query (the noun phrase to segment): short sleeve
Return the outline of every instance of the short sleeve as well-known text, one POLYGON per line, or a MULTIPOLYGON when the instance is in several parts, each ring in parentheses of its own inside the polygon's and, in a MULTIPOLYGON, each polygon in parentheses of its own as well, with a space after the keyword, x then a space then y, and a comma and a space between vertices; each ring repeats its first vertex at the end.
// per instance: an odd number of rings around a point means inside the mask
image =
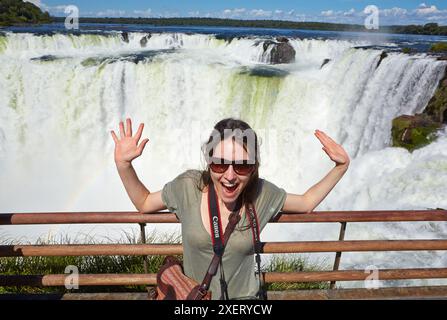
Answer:
POLYGON ((179 220, 182 221, 182 216, 184 209, 185 204, 188 203, 188 199, 192 196, 193 191, 196 187, 195 183, 200 176, 200 172, 193 170, 188 170, 178 176, 173 180, 165 184, 162 190, 162 201, 166 206, 168 210, 176 214, 179 220))
POLYGON ((261 229, 272 219, 280 212, 284 205, 286 198, 287 194, 285 190, 266 180, 260 178, 260 190, 257 198, 255 202, 255 206, 258 216, 260 220, 261 229))
POLYGON ((176 212, 178 208, 175 189, 176 189, 176 181, 175 179, 164 185, 162 192, 162 200, 163 202, 166 206, 168 210, 172 212, 176 212))

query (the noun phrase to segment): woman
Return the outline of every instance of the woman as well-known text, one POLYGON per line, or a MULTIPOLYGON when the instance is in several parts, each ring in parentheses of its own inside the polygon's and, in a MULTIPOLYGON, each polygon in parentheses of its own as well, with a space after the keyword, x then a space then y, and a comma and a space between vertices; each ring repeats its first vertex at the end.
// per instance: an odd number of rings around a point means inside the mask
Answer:
MULTIPOLYGON (((229 118, 218 122, 204 148, 207 167, 205 171, 189 170, 165 185, 161 191, 151 193, 140 181, 131 163, 134 159, 141 155, 148 139, 144 139, 139 145, 144 125, 140 124, 137 133, 133 137, 131 119, 126 119, 126 129, 121 121, 119 125, 120 139, 113 130, 111 133, 115 143, 115 161, 120 177, 131 200, 140 213, 153 213, 167 208, 176 214, 182 225, 182 234, 184 269, 185 274, 200 283, 205 275, 213 254, 210 222, 207 197, 209 185, 214 185, 220 210, 222 230, 225 230, 230 214, 239 207, 241 218, 226 247, 222 262, 229 298, 254 297, 260 288, 255 273, 253 242, 249 220, 245 214, 244 205, 248 203, 254 203, 261 230, 278 212, 309 213, 324 199, 348 169, 350 159, 345 150, 322 131, 316 130, 315 135, 323 145, 323 149, 335 164, 334 168, 319 182, 302 195, 287 193, 282 189, 267 181, 259 178, 259 149, 257 136, 246 122, 229 118)), ((213 299, 218 299, 221 292, 220 280, 215 275, 210 286, 213 299)))

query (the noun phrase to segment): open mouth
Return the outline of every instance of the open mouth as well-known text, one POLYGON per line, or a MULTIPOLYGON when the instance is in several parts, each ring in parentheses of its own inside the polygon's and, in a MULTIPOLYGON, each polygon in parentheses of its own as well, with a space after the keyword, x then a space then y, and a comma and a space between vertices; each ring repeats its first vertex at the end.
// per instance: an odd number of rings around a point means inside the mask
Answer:
POLYGON ((235 192, 239 185, 238 183, 221 183, 223 187, 223 190, 229 195, 231 195, 235 192))

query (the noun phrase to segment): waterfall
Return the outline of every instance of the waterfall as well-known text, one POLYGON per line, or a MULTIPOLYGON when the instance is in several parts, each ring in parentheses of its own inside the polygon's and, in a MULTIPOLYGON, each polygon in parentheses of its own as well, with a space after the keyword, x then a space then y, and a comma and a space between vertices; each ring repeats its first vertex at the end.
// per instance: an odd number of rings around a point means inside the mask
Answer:
MULTIPOLYGON (((147 33, 129 33, 127 42, 119 32, 76 35, 58 34, 4 33, 0 38, 0 212, 103 211, 135 211, 127 196, 114 166, 111 130, 117 131, 119 121, 131 116, 135 130, 140 122, 146 123, 143 136, 150 139, 142 156, 134 162, 139 178, 154 192, 187 168, 203 169, 200 148, 217 121, 228 116, 241 118, 249 123, 261 136, 261 175, 291 193, 303 193, 325 175, 333 165, 313 135, 315 129, 321 129, 344 146, 352 158, 348 173, 316 210, 421 209, 447 207, 446 187, 447 175, 447 132, 440 132, 437 142, 411 153, 391 146, 391 120, 399 115, 420 113, 430 100, 447 64, 430 56, 391 53, 379 63, 382 50, 354 48, 366 43, 342 40, 289 39, 296 52, 296 63, 284 65, 267 65, 262 43, 267 39, 256 37, 223 39, 210 35, 170 33, 151 34, 144 45, 140 41, 147 33), (331 60, 322 68, 323 59, 331 60)), ((447 227, 422 222, 408 224, 349 224, 346 239, 379 239, 439 237, 445 236, 447 227)), ((343 254, 342 267, 352 267, 376 259, 388 267, 401 266, 403 261, 410 267, 422 266, 427 257, 436 264, 445 265, 447 258, 436 252, 406 255, 381 253, 343 254)), ((338 225, 268 225, 263 235, 264 241, 309 239, 332 240, 337 239, 338 225)), ((22 235, 32 238, 42 234, 44 227, 2 227, 0 236, 8 237, 22 235)), ((92 235, 112 236, 120 232, 120 227, 85 227, 81 230, 92 235)), ((52 232, 79 233, 79 226, 53 226, 52 232)))

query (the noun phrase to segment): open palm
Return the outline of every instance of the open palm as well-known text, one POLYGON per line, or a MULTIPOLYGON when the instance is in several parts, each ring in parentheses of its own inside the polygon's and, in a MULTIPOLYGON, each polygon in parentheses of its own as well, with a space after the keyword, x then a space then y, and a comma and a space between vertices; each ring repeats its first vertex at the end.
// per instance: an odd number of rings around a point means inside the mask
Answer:
POLYGON ((342 146, 338 144, 331 138, 326 134, 320 130, 316 130, 314 134, 319 140, 323 144, 323 149, 332 161, 333 161, 338 165, 349 165, 350 160, 348 155, 342 146))
POLYGON ((119 122, 120 140, 112 129, 111 133, 112 137, 115 143, 115 150, 114 154, 116 163, 129 163, 133 160, 141 155, 145 146, 149 139, 144 139, 138 146, 138 143, 141 137, 144 126, 143 122, 140 124, 136 134, 132 137, 132 125, 131 120, 129 117, 126 121, 126 130, 123 122, 119 122))

